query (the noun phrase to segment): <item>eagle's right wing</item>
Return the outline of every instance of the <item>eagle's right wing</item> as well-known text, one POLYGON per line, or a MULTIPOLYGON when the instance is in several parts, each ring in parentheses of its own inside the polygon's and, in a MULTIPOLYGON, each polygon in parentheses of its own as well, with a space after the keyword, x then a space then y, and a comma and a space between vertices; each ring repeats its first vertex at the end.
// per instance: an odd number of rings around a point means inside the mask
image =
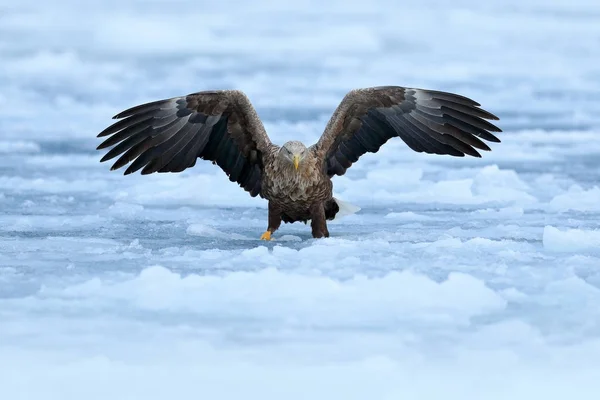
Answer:
POLYGON ((123 174, 129 174, 143 168, 141 174, 148 174, 158 172, 179 172, 195 165, 197 158, 211 161, 223 169, 232 181, 236 182, 254 197, 260 193, 261 180, 264 158, 270 157, 272 144, 254 108, 245 94, 237 90, 217 90, 200 92, 178 97, 156 101, 136 106, 119 113, 113 119, 125 118, 110 126, 100 133, 97 137, 111 136, 98 146, 98 149, 114 146, 101 160, 101 162, 120 156, 110 170, 114 170, 132 162, 123 174))

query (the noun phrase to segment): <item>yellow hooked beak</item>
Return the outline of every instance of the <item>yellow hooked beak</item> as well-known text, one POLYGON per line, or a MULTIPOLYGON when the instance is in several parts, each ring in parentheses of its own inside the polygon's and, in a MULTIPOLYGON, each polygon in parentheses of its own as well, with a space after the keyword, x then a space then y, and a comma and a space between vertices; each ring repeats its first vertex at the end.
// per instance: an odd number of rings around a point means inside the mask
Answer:
POLYGON ((294 155, 293 158, 293 163, 296 170, 297 170, 299 165, 300 157, 299 155, 294 155))

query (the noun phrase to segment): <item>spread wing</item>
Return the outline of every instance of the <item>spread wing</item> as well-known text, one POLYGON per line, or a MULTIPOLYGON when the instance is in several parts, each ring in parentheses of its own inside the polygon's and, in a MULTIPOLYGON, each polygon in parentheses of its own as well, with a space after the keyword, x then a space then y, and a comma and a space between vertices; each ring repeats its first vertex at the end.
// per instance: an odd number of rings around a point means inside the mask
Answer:
POLYGON ((324 159, 326 171, 330 177, 336 174, 341 175, 366 152, 376 153, 383 144, 393 137, 399 136, 413 151, 462 157, 466 154, 476 157, 482 157, 476 149, 491 150, 480 138, 494 143, 501 141, 490 132, 502 132, 499 128, 486 121, 486 119, 499 120, 496 116, 480 108, 478 103, 463 96, 445 92, 394 86, 386 86, 351 90, 343 99, 333 114, 318 142, 312 147, 318 156, 324 159))
POLYGON ((231 182, 235 181, 254 197, 260 192, 261 179, 265 157, 269 157, 271 144, 264 127, 251 103, 244 93, 236 90, 221 90, 194 93, 184 96, 147 103, 130 108, 116 115, 113 119, 122 119, 99 133, 98 137, 109 136, 97 149, 115 146, 101 159, 101 163, 120 155, 110 170, 115 170, 131 162, 124 174, 129 174, 143 168, 141 174, 148 174, 158 172, 179 172, 195 165, 197 158, 211 161, 225 171, 231 182))

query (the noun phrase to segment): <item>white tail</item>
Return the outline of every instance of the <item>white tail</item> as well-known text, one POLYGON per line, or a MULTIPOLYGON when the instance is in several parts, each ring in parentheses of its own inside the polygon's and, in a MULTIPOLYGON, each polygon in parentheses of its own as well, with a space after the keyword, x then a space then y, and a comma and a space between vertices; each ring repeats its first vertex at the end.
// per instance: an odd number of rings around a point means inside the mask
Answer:
POLYGON ((360 210, 362 209, 359 207, 346 202, 344 202, 334 197, 334 201, 336 202, 339 207, 339 212, 335 215, 334 220, 337 220, 345 216, 351 215, 354 214, 360 210))

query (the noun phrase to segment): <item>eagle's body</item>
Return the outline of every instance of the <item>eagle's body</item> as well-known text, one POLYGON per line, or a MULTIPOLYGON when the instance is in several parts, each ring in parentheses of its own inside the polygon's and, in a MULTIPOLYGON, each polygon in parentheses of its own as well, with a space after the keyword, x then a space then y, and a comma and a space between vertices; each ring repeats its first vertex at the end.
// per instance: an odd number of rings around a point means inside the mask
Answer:
MULTIPOLYGON (((263 176, 261 196, 269 201, 269 226, 276 229, 279 225, 278 220, 287 223, 311 221, 316 213, 323 213, 326 219, 332 220, 339 209, 333 197, 333 185, 331 180, 326 174, 314 149, 307 149, 299 142, 287 142, 281 150, 278 149, 272 161, 265 164, 265 170, 263 176), (298 168, 285 159, 287 147, 293 155, 293 149, 298 149, 298 152, 304 151, 304 157, 298 164, 298 168)), ((313 227, 313 237, 329 236, 326 225, 322 222, 319 226, 317 218, 313 227)))
POLYGON ((328 237, 327 220, 334 219, 340 208, 332 192, 332 176, 341 175, 366 152, 374 153, 392 137, 399 136, 413 151, 458 156, 481 156, 475 149, 491 150, 480 138, 495 142, 500 140, 488 131, 502 131, 484 119, 499 119, 468 98, 450 93, 392 86, 351 90, 344 98, 333 114, 319 140, 309 148, 297 141, 290 141, 279 147, 271 142, 259 117, 244 93, 236 90, 206 91, 140 105, 122 112, 113 118, 124 118, 104 130, 98 136, 112 135, 101 144, 98 149, 114 146, 101 161, 121 155, 111 169, 117 169, 132 161, 125 174, 142 169, 142 175, 157 172, 179 172, 195 165, 198 158, 212 161, 224 170, 231 181, 236 182, 252 196, 260 196, 268 201, 268 228, 261 238, 269 240, 282 222, 311 222, 313 238, 328 237))

